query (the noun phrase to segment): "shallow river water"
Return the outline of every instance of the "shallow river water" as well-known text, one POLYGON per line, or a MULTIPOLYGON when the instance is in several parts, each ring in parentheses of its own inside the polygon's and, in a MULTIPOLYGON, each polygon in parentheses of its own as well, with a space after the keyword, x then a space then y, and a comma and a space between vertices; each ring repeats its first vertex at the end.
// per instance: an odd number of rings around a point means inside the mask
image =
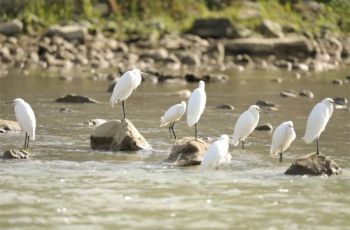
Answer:
MULTIPOLYGON (((13 105, 3 105, 3 102, 20 96, 31 104, 37 116, 37 140, 30 145, 33 153, 29 160, 0 160, 0 229, 69 229, 168 228, 291 229, 350 229, 350 110, 336 110, 320 140, 321 151, 336 161, 343 169, 343 175, 331 177, 287 176, 283 174, 294 159, 315 149, 315 144, 306 145, 301 139, 305 130, 306 119, 313 106, 323 98, 340 96, 350 98, 350 84, 346 83, 341 86, 331 84, 331 79, 342 78, 349 73, 349 69, 308 76, 297 81, 293 73, 260 71, 232 72, 228 83, 206 84, 207 106, 198 127, 200 136, 215 138, 224 133, 231 135, 238 115, 259 99, 269 100, 279 105, 279 110, 261 115, 260 123, 270 122, 275 128, 282 121, 293 120, 298 138, 284 155, 284 163, 279 163, 277 158, 272 158, 268 152, 272 134, 268 132, 255 132, 247 139, 246 150, 230 147, 232 160, 230 164, 216 171, 202 171, 197 167, 181 168, 160 164, 169 154, 172 144, 169 140, 167 128, 159 128, 160 115, 170 106, 182 100, 167 93, 186 88, 192 90, 198 84, 176 85, 143 83, 126 102, 127 115, 154 148, 150 151, 142 151, 132 154, 90 150, 89 137, 93 129, 84 123, 93 118, 113 119, 122 117, 120 104, 112 109, 108 103, 110 94, 106 92, 107 82, 78 78, 71 81, 64 81, 48 76, 48 72, 34 73, 24 76, 16 71, 10 71, 8 75, 0 78, 0 119, 15 119, 13 105), (68 93, 75 93, 89 96, 99 100, 100 104, 73 105, 52 102, 58 97, 68 93), (284 89, 309 89, 315 93, 314 99, 302 98, 283 98, 278 95, 284 89), (213 107, 223 103, 233 104, 236 110, 218 110, 213 107), (64 106, 73 109, 73 113, 63 113, 58 110, 64 106), (281 84, 270 82, 277 77, 284 79, 281 84)), ((23 146, 24 136, 19 133, 0 134, 0 154, 9 148, 23 146)), ((194 131, 186 126, 185 117, 174 126, 179 138, 192 135, 194 131)))

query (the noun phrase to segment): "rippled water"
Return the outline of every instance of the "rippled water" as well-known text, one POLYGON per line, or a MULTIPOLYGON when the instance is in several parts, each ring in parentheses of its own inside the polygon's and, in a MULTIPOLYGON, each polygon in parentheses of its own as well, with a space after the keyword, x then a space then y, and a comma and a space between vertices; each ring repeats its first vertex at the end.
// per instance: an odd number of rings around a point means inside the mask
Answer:
MULTIPOLYGON (((89 136, 93 128, 83 123, 92 118, 112 119, 121 117, 121 107, 111 108, 107 103, 110 95, 105 91, 109 82, 77 78, 70 82, 49 77, 47 72, 35 73, 25 76, 15 71, 0 79, 1 102, 21 97, 30 102, 37 116, 37 141, 31 143, 33 154, 29 160, 0 161, 0 229, 114 229, 118 227, 131 228, 191 228, 278 229, 346 229, 350 224, 350 170, 350 112, 346 110, 336 110, 320 140, 321 151, 334 159, 344 169, 343 175, 334 177, 318 177, 284 176, 284 172, 295 158, 314 150, 315 145, 305 145, 301 139, 304 132, 307 117, 314 104, 326 97, 340 96, 350 98, 349 84, 339 86, 330 84, 331 79, 344 77, 350 69, 309 76, 296 81, 293 73, 257 71, 239 73, 233 72, 227 84, 209 84, 206 88, 208 98, 207 107, 198 128, 200 136, 215 138, 224 133, 231 135, 238 115, 259 99, 268 100, 280 105, 280 110, 262 115, 260 123, 270 122, 274 127, 283 121, 293 120, 298 137, 284 156, 284 163, 279 163, 277 158, 271 158, 268 153, 271 136, 269 132, 256 132, 248 139, 245 151, 231 147, 232 161, 229 165, 217 171, 201 171, 198 167, 182 168, 172 167, 159 163, 169 155, 171 147, 166 128, 159 128, 159 118, 168 107, 182 99, 166 94, 183 88, 194 89, 197 84, 179 85, 155 85, 144 82, 126 102, 128 116, 155 149, 130 154, 101 151, 92 151, 89 147, 89 136), (53 103, 54 99, 68 93, 76 93, 90 96, 102 102, 98 104, 75 105, 53 103), (315 94, 315 98, 280 98, 279 93, 284 89, 311 89, 315 94), (213 106, 225 103, 235 105, 235 111, 217 110, 213 106), (73 109, 74 113, 64 113, 57 111, 64 106, 73 109), (281 77, 284 81, 280 84, 272 83, 271 78, 281 77)), ((24 135, 17 133, 0 134, 0 151, 23 145, 24 135)), ((186 126, 185 118, 175 126, 179 137, 192 135, 193 131, 186 126)), ((1 103, 0 119, 15 119, 12 106, 6 106, 1 103)))

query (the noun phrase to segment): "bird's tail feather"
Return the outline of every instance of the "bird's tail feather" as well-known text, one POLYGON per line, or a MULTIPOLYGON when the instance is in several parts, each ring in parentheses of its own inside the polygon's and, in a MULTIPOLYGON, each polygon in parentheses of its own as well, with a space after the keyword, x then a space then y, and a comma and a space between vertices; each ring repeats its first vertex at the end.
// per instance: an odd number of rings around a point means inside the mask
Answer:
POLYGON ((306 142, 304 143, 308 143, 308 144, 312 142, 314 139, 315 138, 305 135, 302 139, 306 142))
POLYGON ((164 121, 164 117, 165 116, 161 117, 160 122, 161 122, 160 127, 166 126, 168 123, 164 121))

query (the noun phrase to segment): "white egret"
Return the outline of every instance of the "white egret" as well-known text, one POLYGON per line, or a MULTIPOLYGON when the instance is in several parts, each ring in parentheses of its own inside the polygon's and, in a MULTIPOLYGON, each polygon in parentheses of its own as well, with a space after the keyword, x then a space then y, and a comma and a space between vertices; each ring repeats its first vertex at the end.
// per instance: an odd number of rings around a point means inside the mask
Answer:
POLYGON ((324 131, 327 124, 333 112, 333 104, 331 103, 334 103, 333 99, 329 98, 325 98, 319 103, 315 105, 310 114, 307 121, 306 130, 303 139, 306 143, 311 143, 315 138, 316 140, 317 152, 316 152, 318 155, 319 151, 319 138, 322 132, 324 131))
POLYGON ((233 135, 233 146, 237 146, 241 140, 242 143, 242 149, 244 149, 244 140, 253 132, 257 125, 259 121, 259 112, 261 112, 261 109, 256 105, 251 105, 248 110, 241 114, 236 123, 234 128, 233 135))
POLYGON ((30 137, 34 142, 35 138, 36 124, 36 120, 34 112, 29 104, 22 99, 20 98, 16 98, 13 102, 15 105, 15 113, 16 119, 18 122, 22 130, 25 134, 25 139, 24 148, 28 148, 29 146, 29 141, 30 137))
POLYGON ((229 139, 228 135, 221 135, 221 136, 218 140, 211 144, 205 154, 201 163, 201 167, 204 168, 209 168, 218 169, 221 164, 225 162, 229 162, 231 158, 231 156, 228 152, 229 146, 229 139))
POLYGON ((173 133, 174 139, 176 139, 176 137, 174 129, 175 122, 181 119, 181 118, 184 114, 186 110, 186 103, 187 102, 183 101, 181 103, 171 106, 165 113, 161 118, 161 122, 160 127, 167 126, 165 125, 169 124, 169 127, 170 139, 172 139, 172 131, 173 133))
POLYGON ((205 81, 200 81, 199 83, 199 87, 194 90, 191 95, 188 101, 187 114, 187 123, 189 127, 195 126, 195 140, 197 140, 197 124, 199 121, 201 116, 204 111, 206 103, 205 81))
POLYGON ((139 69, 135 68, 124 73, 120 79, 117 82, 114 87, 112 95, 110 99, 110 103, 112 107, 113 107, 115 103, 122 102, 123 114, 123 119, 127 118, 126 117, 125 108, 125 101, 131 94, 140 84, 142 80, 141 73, 142 73, 139 69))
POLYGON ((295 139, 296 138, 296 134, 294 130, 293 123, 292 121, 288 121, 280 124, 275 130, 272 137, 272 142, 270 152, 271 155, 275 155, 280 154, 279 157, 279 161, 281 162, 283 161, 283 157, 282 155, 285 150, 288 149, 291 144, 295 139))

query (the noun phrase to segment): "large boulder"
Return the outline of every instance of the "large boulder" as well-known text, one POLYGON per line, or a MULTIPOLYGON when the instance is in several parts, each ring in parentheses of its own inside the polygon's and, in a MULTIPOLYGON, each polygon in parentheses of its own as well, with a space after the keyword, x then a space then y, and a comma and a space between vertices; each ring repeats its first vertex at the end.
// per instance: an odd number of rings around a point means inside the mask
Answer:
POLYGON ((3 157, 5 159, 27 159, 29 156, 31 152, 27 149, 9 149, 4 152, 3 157))
POLYGON ((270 20, 263 20, 263 21, 260 26, 260 31, 264 36, 269 37, 284 37, 282 30, 282 28, 280 24, 276 22, 274 22, 270 20))
POLYGON ((285 37, 283 38, 257 38, 237 39, 229 40, 225 45, 225 54, 229 55, 248 54, 252 56, 266 56, 270 55, 285 56, 289 56, 287 55, 302 57, 307 57, 311 55, 314 49, 312 45, 308 40, 303 37, 285 37))
POLYGON ((90 144, 92 149, 101 149, 115 151, 128 151, 147 150, 151 149, 151 146, 135 127, 130 120, 126 119, 121 121, 119 120, 114 120, 108 121, 96 127, 90 137, 90 144))
POLYGON ((208 147, 208 142, 207 144, 204 140, 198 139, 197 141, 193 139, 195 138, 190 137, 186 137, 184 138, 176 141, 171 150, 171 152, 169 156, 164 162, 166 163, 170 163, 174 165, 183 166, 187 166, 200 165, 201 162, 203 158, 204 153, 207 151, 208 147))
POLYGON ((3 34, 7 36, 12 36, 22 32, 23 30, 23 24, 20 20, 16 19, 14 20, 3 23, 0 23, 0 34, 3 34))
POLYGON ((285 173, 287 175, 321 175, 325 174, 330 175, 337 175, 341 173, 341 169, 334 161, 327 158, 327 157, 320 153, 319 154, 315 153, 310 153, 299 158, 289 167, 285 173))
POLYGON ((9 120, 6 120, 0 119, 0 129, 2 129, 6 131, 21 131, 21 128, 18 122, 9 120))
POLYGON ((201 37, 210 37, 217 38, 228 37, 232 37, 234 34, 234 30, 231 23, 229 19, 223 18, 207 18, 205 19, 196 19, 193 24, 191 30, 190 28, 190 33, 197 35, 201 37))
POLYGON ((80 42, 84 42, 87 34, 87 28, 83 26, 77 25, 69 25, 63 26, 57 25, 53 25, 47 30, 46 35, 49 36, 59 36, 69 41, 71 41, 75 40, 80 42))
POLYGON ((98 101, 94 99, 87 97, 73 94, 69 94, 61 97, 55 100, 57 101, 54 102, 65 103, 98 103, 98 101))

